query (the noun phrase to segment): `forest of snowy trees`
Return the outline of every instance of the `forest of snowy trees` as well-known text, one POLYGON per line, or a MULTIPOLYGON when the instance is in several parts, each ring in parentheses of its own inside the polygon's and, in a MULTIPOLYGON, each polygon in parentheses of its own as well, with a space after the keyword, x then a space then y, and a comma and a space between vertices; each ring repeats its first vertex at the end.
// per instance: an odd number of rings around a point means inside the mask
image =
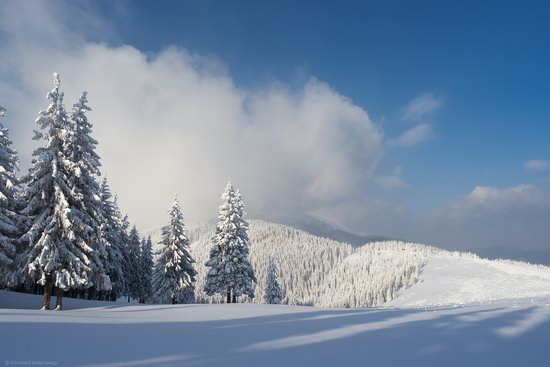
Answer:
MULTIPOLYGON (((153 277, 165 271, 171 261, 174 268, 184 267, 176 275, 175 284, 187 280, 192 283, 194 279, 193 261, 188 255, 182 259, 168 259, 166 264, 154 264, 151 239, 142 238, 135 226, 131 227, 128 216, 122 214, 116 198, 111 192, 107 178, 100 179, 100 158, 96 152, 97 142, 92 136, 92 124, 86 115, 92 109, 88 106, 87 93, 83 92, 70 111, 66 109, 59 75, 54 74, 54 87, 47 95, 50 104, 39 113, 36 122, 39 129, 35 130, 33 139, 39 141, 39 146, 33 153, 32 165, 27 173, 18 179, 18 157, 9 138, 9 131, 0 124, 0 287, 25 292, 43 294, 43 309, 49 309, 52 295, 56 295, 56 308, 61 310, 64 293, 74 297, 114 301, 123 296, 143 303, 155 301, 159 290, 153 288, 159 281, 153 277)), ((0 106, 0 117, 6 117, 6 109, 0 106)), ((193 302, 193 292, 191 287, 190 295, 184 301, 193 302)), ((169 238, 164 244, 168 247, 172 245, 169 238)), ((167 257, 159 256, 158 261, 164 261, 167 257)))
MULTIPOLYGON (((468 253, 453 253, 429 246, 399 241, 387 241, 370 244, 356 248, 348 244, 317 236, 285 225, 257 220, 251 220, 249 224, 250 248, 250 261, 257 280, 253 298, 243 296, 242 301, 258 303, 278 303, 327 307, 367 307, 380 305, 397 297, 399 291, 416 283, 428 256, 441 253, 450 256, 476 256, 468 253)), ((213 223, 198 223, 189 225, 190 252, 196 263, 197 274, 195 292, 195 302, 224 302, 224 297, 220 294, 210 295, 204 291, 209 270, 206 264, 209 258, 215 229, 213 223)), ((152 242, 157 244, 160 233, 154 230, 151 234, 152 242)))
MULTIPOLYGON (((86 91, 75 102, 69 112, 66 108, 59 75, 54 74, 54 88, 47 95, 49 105, 37 115, 38 128, 33 137, 40 145, 34 152, 31 166, 27 173, 18 178, 18 157, 6 129, 0 123, 0 288, 43 295, 43 309, 49 309, 52 296, 56 296, 56 308, 61 309, 64 295, 80 298, 115 301, 119 299, 133 300, 144 303, 242 302, 279 303, 333 307, 362 307, 379 305, 395 298, 400 290, 415 284, 429 254, 443 251, 432 247, 395 241, 378 242, 354 249, 351 245, 316 236, 279 224, 246 220, 243 199, 239 190, 229 182, 222 193, 217 222, 186 227, 180 202, 176 197, 167 214, 167 225, 144 238, 119 207, 116 194, 112 193, 107 179, 101 176, 101 160, 96 151, 98 143, 93 137, 92 123, 88 119, 89 106, 86 91)), ((5 118, 6 110, 0 106, 0 117, 5 118)))

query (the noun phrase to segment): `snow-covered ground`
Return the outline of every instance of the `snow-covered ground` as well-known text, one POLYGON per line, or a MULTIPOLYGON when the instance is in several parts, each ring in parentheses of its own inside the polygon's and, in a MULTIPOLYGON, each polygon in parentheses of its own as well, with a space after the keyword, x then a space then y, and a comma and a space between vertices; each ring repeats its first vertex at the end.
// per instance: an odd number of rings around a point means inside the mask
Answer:
MULTIPOLYGON (((332 365, 355 366, 452 366, 550 366, 550 268, 518 262, 480 259, 474 254, 451 252, 423 245, 392 241, 370 244, 359 248, 310 235, 288 227, 255 221, 251 229, 255 239, 251 248, 251 257, 261 283, 268 258, 275 257, 282 271, 281 279, 288 299, 326 306, 382 304, 379 308, 332 309, 298 306, 252 304, 129 305, 124 299, 117 303, 64 298, 64 312, 37 310, 41 305, 41 296, 0 291, 0 362, 7 366, 36 365, 118 367, 129 366, 319 366, 332 365)), ((211 245, 209 230, 192 230, 195 240, 192 247, 200 271, 211 245)), ((261 294, 263 288, 260 284, 256 296, 261 294)), ((197 288, 202 289, 201 276, 197 288)))
POLYGON ((385 304, 390 306, 407 307, 477 304, 509 299, 541 297, 550 296, 550 268, 545 266, 537 266, 516 262, 463 257, 452 257, 445 253, 430 255, 422 269, 418 282, 409 288, 401 291, 396 298, 385 304))
MULTIPOLYGON (((8 308, 15 309, 29 309, 36 310, 41 305, 41 296, 30 294, 10 292, 2 290, 0 290, 0 309, 8 308)), ((137 304, 137 300, 132 300, 129 304, 126 298, 119 298, 116 303, 108 301, 90 301, 86 300, 63 297, 63 306, 64 310, 70 310, 95 307, 124 306, 130 304, 132 305, 137 304)), ((55 307, 55 295, 51 301, 51 308, 55 307)))
MULTIPOLYGON (((83 366, 311 366, 337 365, 342 366, 548 366, 550 359, 550 298, 534 298, 533 303, 529 300, 509 301, 480 306, 418 309, 324 309, 295 306, 247 304, 195 305, 144 305, 121 306, 114 304, 59 312, 0 308, 0 357, 5 365, 20 365, 36 361, 34 365, 83 366)), ((30 302, 35 306, 40 304, 40 297, 0 292, 2 305, 9 296, 21 306, 30 302)), ((89 306, 98 306, 98 302, 90 302, 89 306)))

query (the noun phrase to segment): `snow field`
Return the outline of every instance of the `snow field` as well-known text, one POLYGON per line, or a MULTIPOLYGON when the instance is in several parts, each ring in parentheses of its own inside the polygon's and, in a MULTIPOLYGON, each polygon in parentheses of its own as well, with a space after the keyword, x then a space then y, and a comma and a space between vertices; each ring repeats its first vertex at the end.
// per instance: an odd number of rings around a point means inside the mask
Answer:
MULTIPOLYGON (((99 307, 58 312, 50 311, 0 309, 0 357, 5 361, 54 361, 59 366, 99 366, 104 367, 127 366, 323 366, 331 365, 360 366, 452 367, 457 366, 545 366, 550 357, 548 342, 550 335, 550 298, 536 298, 533 303, 519 300, 491 305, 421 309, 323 309, 299 306, 246 304, 180 305, 145 305, 99 307)), ((29 296, 1 291, 0 301, 8 297, 29 296)), ((31 302, 40 304, 39 296, 30 296, 37 299, 31 302)))

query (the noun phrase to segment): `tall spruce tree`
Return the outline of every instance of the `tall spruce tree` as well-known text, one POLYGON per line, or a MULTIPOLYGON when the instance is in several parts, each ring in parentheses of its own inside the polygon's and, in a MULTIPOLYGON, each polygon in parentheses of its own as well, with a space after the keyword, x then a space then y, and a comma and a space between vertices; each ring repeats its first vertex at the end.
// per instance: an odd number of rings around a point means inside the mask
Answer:
POLYGON ((89 292, 89 298, 95 298, 95 292, 103 293, 112 289, 105 265, 109 255, 106 249, 111 246, 106 237, 102 235, 102 227, 105 222, 103 212, 100 188, 98 181, 100 174, 100 158, 96 152, 97 141, 92 138, 92 126, 85 113, 92 110, 87 103, 87 93, 85 90, 73 107, 73 112, 71 116, 71 142, 68 146, 73 166, 71 170, 73 174, 71 182, 75 200, 74 205, 80 209, 81 213, 80 218, 83 224, 75 227, 75 231, 79 231, 78 236, 84 239, 94 249, 94 253, 99 257, 100 261, 94 260, 92 270, 92 286, 89 292))
POLYGON ((141 283, 141 292, 140 303, 148 303, 152 302, 153 297, 153 293, 152 276, 154 264, 153 262, 152 245, 151 237, 150 236, 146 239, 144 238, 141 243, 140 274, 142 278, 141 283))
POLYGON ((153 284, 156 301, 164 303, 191 303, 194 299, 194 286, 196 277, 195 262, 192 257, 189 250, 189 240, 183 220, 183 216, 176 197, 169 211, 170 221, 168 225, 162 228, 162 236, 160 244, 162 246, 157 254, 157 260, 153 276, 153 284))
MULTIPOLYGON (((123 272, 125 279, 124 289, 124 293, 127 297, 129 303, 133 295, 132 294, 131 285, 133 284, 135 275, 135 261, 131 254, 133 252, 132 247, 130 243, 129 236, 130 227, 129 220, 127 215, 121 218, 122 213, 118 210, 117 215, 120 219, 120 237, 121 241, 123 258, 123 272)), ((118 204, 117 198, 115 195, 115 204, 117 204, 116 208, 118 209, 118 204)))
POLYGON ((63 103, 63 94, 60 90, 60 78, 54 73, 54 89, 47 95, 51 102, 46 110, 41 111, 36 121, 42 131, 35 131, 34 140, 43 140, 46 145, 35 150, 33 164, 28 173, 21 181, 26 184, 25 199, 26 206, 21 213, 30 217, 30 226, 20 239, 28 244, 22 256, 23 270, 33 280, 44 286, 43 309, 49 309, 52 285, 61 289, 57 307, 61 308, 62 290, 73 288, 88 288, 94 285, 93 281, 100 281, 96 286, 109 286, 109 278, 102 273, 102 267, 88 212, 84 205, 83 193, 77 187, 75 183, 82 175, 80 163, 74 161, 75 130, 69 119, 63 103))
POLYGON ((128 236, 127 247, 127 271, 126 276, 128 288, 127 290, 129 299, 131 298, 139 300, 141 295, 142 282, 141 271, 141 239, 136 226, 133 226, 128 236))
POLYGON ((253 299, 256 280, 253 269, 249 260, 249 251, 248 224, 244 217, 244 204, 239 191, 234 189, 232 185, 228 183, 221 197, 223 203, 219 209, 218 220, 209 259, 204 265, 210 268, 207 274, 204 289, 206 294, 211 295, 218 293, 226 296, 226 303, 236 302, 236 298, 244 294, 253 299))
MULTIPOLYGON (((17 195, 18 181, 16 177, 16 172, 18 168, 18 160, 17 153, 12 147, 12 143, 9 138, 8 130, 0 122, 0 289, 11 283, 9 279, 16 253, 15 239, 18 235, 18 227, 20 220, 17 210, 17 195)), ((6 110, 0 106, 0 118, 5 115, 6 110)))
POLYGON ((123 269, 124 263, 124 247, 121 224, 118 207, 116 201, 114 201, 107 179, 104 177, 100 189, 100 195, 102 203, 102 212, 103 222, 101 226, 101 236, 104 240, 106 244, 106 258, 104 258, 104 267, 110 279, 112 288, 107 297, 105 297, 115 302, 119 295, 123 294, 125 290, 125 281, 123 269))
POLYGON ((264 293, 264 301, 269 304, 277 304, 281 303, 283 297, 281 288, 279 284, 278 277, 278 269, 276 264, 273 258, 270 259, 267 270, 266 281, 266 285, 264 293))

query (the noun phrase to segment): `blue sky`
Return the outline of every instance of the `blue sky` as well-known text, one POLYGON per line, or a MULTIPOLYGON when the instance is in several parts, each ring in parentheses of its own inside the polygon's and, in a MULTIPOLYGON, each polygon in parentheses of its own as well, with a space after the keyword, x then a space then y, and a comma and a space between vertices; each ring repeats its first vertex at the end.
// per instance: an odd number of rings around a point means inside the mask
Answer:
POLYGON ((547 175, 523 170, 524 162, 533 159, 549 159, 550 109, 548 86, 550 82, 550 6, 545 2, 495 1, 452 2, 448 1, 337 1, 284 1, 270 2, 240 1, 225 2, 213 1, 138 1, 127 4, 119 13, 113 12, 109 2, 104 3, 100 10, 116 24, 117 35, 110 42, 129 43, 147 52, 155 53, 170 45, 178 45, 198 53, 215 55, 223 61, 238 84, 252 86, 274 79, 300 85, 309 74, 328 83, 338 91, 366 109, 374 120, 382 124, 387 136, 397 136, 410 127, 410 123, 403 120, 403 110, 409 101, 425 93, 430 93, 441 101, 441 106, 425 121, 434 125, 431 141, 411 149, 393 149, 386 155, 383 164, 389 170, 399 165, 413 189, 398 195, 419 210, 432 209, 457 195, 467 193, 476 185, 510 186, 543 179, 547 175))
POLYGON ((36 112, 45 106, 44 94, 51 86, 51 72, 59 71, 69 99, 87 88, 104 170, 125 209, 142 230, 159 225, 175 191, 182 196, 187 218, 198 219, 215 216, 219 193, 229 178, 242 188, 251 216, 278 217, 314 214, 362 232, 391 235, 450 248, 506 247, 550 250, 550 145, 550 92, 550 5, 543 1, 333 1, 153 1, 51 1, 0 2, 0 101, 9 111, 4 123, 9 127, 26 169, 33 146, 28 142, 36 112), (156 194, 147 196, 154 186, 156 194))

